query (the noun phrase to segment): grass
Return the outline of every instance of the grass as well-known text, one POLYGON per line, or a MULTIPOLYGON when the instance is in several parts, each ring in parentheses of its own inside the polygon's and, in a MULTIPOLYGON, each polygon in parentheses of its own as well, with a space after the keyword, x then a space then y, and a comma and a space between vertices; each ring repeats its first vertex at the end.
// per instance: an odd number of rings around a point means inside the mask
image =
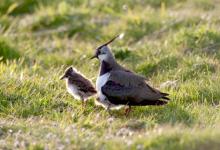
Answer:
POLYGON ((220 54, 219 11, 220 5, 217 1, 199 0, 187 1, 189 0, 173 1, 169 0, 121 1, 114 0, 110 2, 102 0, 93 1, 81 0, 71 1, 67 0, 57 1, 48 0, 44 1, 22 0, 2 0, 0 7, 0 131, 0 149, 31 149, 35 150, 48 149, 159 149, 167 150, 182 149, 219 149, 220 127, 220 94, 219 90, 220 74, 220 54), (64 82, 60 81, 59 77, 68 66, 72 65, 89 78, 95 83, 98 72, 99 62, 88 59, 94 54, 94 49, 119 33, 124 33, 124 37, 120 40, 116 40, 111 46, 118 62, 124 66, 146 77, 149 83, 165 92, 170 93, 171 102, 167 105, 162 107, 135 107, 127 119, 123 114, 123 110, 115 111, 111 117, 104 109, 94 105, 94 98, 91 98, 85 111, 81 111, 81 103, 73 99, 66 91, 64 82))
POLYGON ((18 59, 20 56, 19 52, 11 45, 10 46, 10 42, 9 42, 5 39, 4 38, 0 38, 0 56, 2 61, 4 61, 14 59, 18 59))

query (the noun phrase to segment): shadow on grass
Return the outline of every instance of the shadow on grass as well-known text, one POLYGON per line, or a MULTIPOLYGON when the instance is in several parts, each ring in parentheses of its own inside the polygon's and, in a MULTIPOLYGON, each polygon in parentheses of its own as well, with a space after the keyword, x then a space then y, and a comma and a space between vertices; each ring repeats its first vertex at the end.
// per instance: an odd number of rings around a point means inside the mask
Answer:
POLYGON ((126 48, 124 49, 118 49, 113 52, 116 54, 114 54, 116 58, 116 59, 123 60, 132 56, 133 58, 135 54, 130 50, 126 48))

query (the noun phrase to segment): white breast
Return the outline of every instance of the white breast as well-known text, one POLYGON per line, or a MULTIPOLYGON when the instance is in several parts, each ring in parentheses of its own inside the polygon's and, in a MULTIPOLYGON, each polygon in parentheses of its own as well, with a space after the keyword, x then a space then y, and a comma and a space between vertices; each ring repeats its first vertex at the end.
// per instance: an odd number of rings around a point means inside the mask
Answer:
POLYGON ((98 92, 99 97, 101 101, 105 100, 105 96, 103 94, 101 90, 102 86, 104 86, 108 80, 108 79, 110 75, 110 73, 105 73, 105 74, 98 77, 96 83, 96 89, 98 92))
POLYGON ((97 91, 101 91, 102 86, 105 85, 106 81, 107 82, 110 75, 110 73, 105 73, 105 74, 98 77, 96 83, 96 87, 97 91))
POLYGON ((70 83, 69 85, 67 80, 66 87, 67 85, 67 90, 75 99, 80 100, 81 100, 80 96, 79 96, 77 87, 71 84, 70 83))
POLYGON ((119 109, 124 106, 120 105, 116 105, 112 104, 107 100, 105 95, 103 94, 101 90, 102 86, 104 86, 108 80, 110 75, 110 73, 106 73, 103 75, 98 77, 96 83, 96 89, 98 92, 99 100, 97 101, 96 99, 95 103, 96 101, 96 105, 100 105, 106 109, 109 107, 111 109, 119 109))

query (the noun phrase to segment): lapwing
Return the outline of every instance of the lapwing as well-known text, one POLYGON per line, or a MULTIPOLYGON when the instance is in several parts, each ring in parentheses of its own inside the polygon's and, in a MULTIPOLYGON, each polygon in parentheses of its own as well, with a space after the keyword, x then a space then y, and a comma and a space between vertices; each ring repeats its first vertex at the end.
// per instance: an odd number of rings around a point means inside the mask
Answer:
POLYGON ((98 103, 108 110, 112 109, 116 106, 129 106, 125 109, 125 113, 127 116, 131 109, 131 106, 135 106, 158 105, 162 105, 167 104, 169 100, 168 96, 169 94, 161 92, 158 90, 152 87, 147 83, 145 78, 123 67, 117 63, 108 45, 115 40, 119 36, 113 37, 113 39, 97 48, 95 54, 91 59, 95 58, 99 59, 101 64, 100 68, 99 75, 96 82, 96 89, 98 93, 98 103))
POLYGON ((86 103, 86 101, 89 97, 94 95, 96 94, 96 90, 90 81, 87 79, 74 68, 73 67, 69 67, 65 72, 64 75, 59 79, 66 79, 66 86, 67 90, 75 99, 83 101, 82 102, 82 107, 85 107, 86 103))

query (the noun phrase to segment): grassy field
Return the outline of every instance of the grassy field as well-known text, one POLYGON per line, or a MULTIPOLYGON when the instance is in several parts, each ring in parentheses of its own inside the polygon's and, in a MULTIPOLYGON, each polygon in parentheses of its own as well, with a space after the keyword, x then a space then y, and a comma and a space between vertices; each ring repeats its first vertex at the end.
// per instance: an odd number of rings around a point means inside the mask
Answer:
POLYGON ((183 149, 220 150, 220 34, 220 0, 113 0, 109 1, 103 0, 90 1, 86 0, 0 0, 0 149, 6 150, 15 149, 28 149, 32 150, 51 149, 113 149, 122 149, 179 150, 183 149), (111 48, 120 64, 146 77, 149 83, 163 91, 170 93, 171 102, 167 106, 157 107, 135 107, 127 119, 123 114, 123 110, 114 111, 112 117, 102 108, 95 106, 93 97, 89 102, 86 110, 82 111, 80 102, 73 99, 66 91, 64 82, 60 81, 59 77, 68 66, 72 65, 89 78, 95 83, 100 62, 88 59, 94 54, 94 49, 110 39, 119 33, 123 33, 124 37, 111 44, 111 48))

